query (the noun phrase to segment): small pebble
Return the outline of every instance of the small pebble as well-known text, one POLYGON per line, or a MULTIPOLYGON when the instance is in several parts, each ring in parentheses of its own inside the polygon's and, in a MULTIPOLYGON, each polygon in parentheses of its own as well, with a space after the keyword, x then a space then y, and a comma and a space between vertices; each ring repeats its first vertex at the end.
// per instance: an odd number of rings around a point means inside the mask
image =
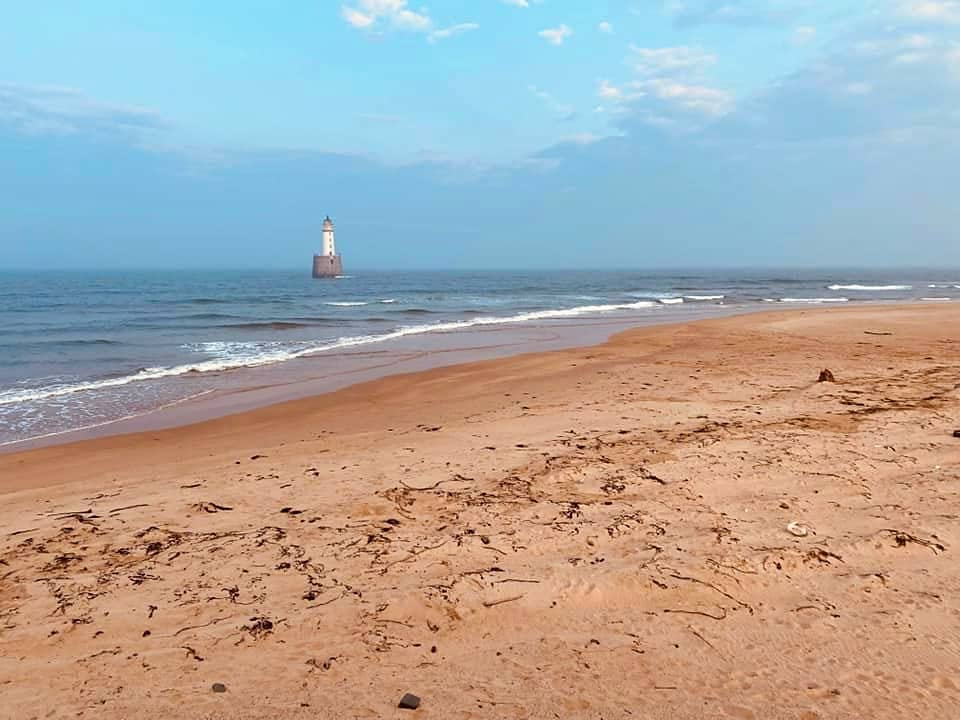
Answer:
POLYGON ((407 693, 401 699, 398 705, 399 709, 405 709, 414 710, 418 708, 421 702, 420 697, 407 693))
POLYGON ((953 433, 953 437, 958 438, 960 438, 960 430, 955 430, 953 433))
POLYGON ((227 689, 225 685, 221 683, 214 683, 212 686, 212 691, 215 693, 225 693, 227 689))

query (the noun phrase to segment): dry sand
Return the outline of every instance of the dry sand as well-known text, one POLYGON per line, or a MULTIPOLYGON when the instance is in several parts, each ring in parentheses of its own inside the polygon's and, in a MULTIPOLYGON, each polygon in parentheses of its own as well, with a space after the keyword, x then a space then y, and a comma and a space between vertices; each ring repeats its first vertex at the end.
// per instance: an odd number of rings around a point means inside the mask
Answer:
POLYGON ((893 718, 956 718, 960 702, 960 437, 960 307, 911 305, 772 313, 631 331, 602 346, 477 363, 387 379, 194 426, 0 456, 0 717, 197 718, 893 718), (424 698, 416 712, 395 708, 405 691, 424 698), (833 370, 837 383, 815 382, 822 367, 833 370))

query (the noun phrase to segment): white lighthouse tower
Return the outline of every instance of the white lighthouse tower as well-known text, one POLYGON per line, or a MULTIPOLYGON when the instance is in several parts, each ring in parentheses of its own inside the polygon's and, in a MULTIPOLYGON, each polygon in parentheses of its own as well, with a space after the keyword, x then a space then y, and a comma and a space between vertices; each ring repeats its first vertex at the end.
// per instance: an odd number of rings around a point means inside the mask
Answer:
POLYGON ((322 234, 323 238, 323 246, 322 255, 331 257, 336 255, 335 248, 335 239, 334 226, 332 220, 327 216, 324 221, 322 234))
POLYGON ((322 235, 322 254, 314 255, 313 266, 313 278, 334 278, 343 275, 342 261, 341 256, 336 254, 334 224, 328 215, 324 221, 322 235))

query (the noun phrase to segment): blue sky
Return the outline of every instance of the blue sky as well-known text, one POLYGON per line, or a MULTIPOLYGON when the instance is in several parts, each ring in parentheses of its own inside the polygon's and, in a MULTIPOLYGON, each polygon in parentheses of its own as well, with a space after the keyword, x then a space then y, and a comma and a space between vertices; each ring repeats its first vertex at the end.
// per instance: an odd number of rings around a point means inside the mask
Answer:
POLYGON ((22 2, 5 8, 0 37, 0 267, 67 266, 212 266, 229 254, 231 266, 293 267, 318 244, 319 220, 327 212, 337 219, 341 246, 354 264, 369 267, 523 267, 602 266, 845 264, 960 265, 960 219, 954 198, 960 178, 960 0, 436 0, 424 4, 402 0, 313 0, 216 2, 92 0, 47 7, 22 2))

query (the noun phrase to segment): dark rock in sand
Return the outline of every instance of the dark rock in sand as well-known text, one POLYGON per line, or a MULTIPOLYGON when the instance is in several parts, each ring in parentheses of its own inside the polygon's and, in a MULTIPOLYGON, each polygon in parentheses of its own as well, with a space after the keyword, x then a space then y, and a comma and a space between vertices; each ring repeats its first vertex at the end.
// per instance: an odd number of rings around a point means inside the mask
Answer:
POLYGON ((215 693, 226 693, 227 689, 225 685, 221 683, 214 683, 212 686, 212 691, 215 693))
POLYGON ((960 438, 960 430, 955 430, 953 433, 953 437, 958 438, 960 438))
POLYGON ((828 369, 822 369, 819 375, 818 382, 836 382, 835 378, 832 372, 828 369))
POLYGON ((418 708, 421 702, 420 697, 407 693, 401 699, 398 705, 399 709, 405 709, 414 710, 418 708))

